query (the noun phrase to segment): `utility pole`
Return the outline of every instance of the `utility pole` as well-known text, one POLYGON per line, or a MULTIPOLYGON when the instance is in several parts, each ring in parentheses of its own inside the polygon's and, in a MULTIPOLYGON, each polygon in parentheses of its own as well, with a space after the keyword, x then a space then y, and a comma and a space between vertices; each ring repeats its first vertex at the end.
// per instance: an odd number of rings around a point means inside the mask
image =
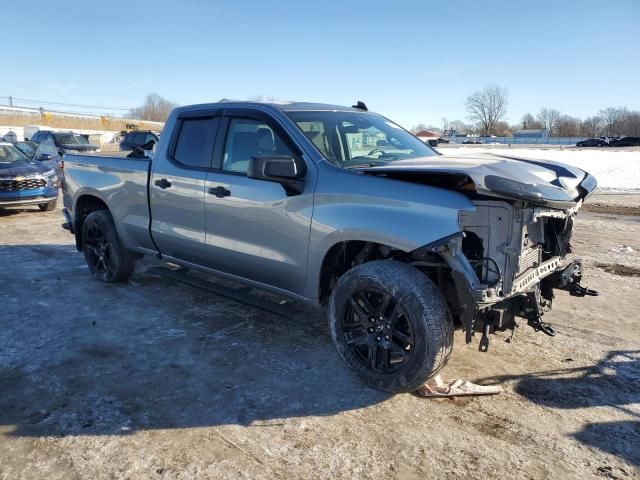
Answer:
POLYGON ((13 106, 12 97, 10 94, 9 99, 9 106, 13 106))

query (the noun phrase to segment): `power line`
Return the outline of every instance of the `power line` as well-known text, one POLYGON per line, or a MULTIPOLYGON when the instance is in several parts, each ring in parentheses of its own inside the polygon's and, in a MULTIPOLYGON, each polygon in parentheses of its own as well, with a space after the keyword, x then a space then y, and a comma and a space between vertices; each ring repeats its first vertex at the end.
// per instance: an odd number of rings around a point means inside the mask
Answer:
MULTIPOLYGON (((130 111, 130 108, 120 108, 100 106, 91 105, 60 102, 29 99, 20 98, 16 97, 12 97, 14 101, 38 104, 41 105, 53 105, 92 109, 103 110, 126 111, 130 111)), ((1 97, 7 99, 11 97, 1 97)))

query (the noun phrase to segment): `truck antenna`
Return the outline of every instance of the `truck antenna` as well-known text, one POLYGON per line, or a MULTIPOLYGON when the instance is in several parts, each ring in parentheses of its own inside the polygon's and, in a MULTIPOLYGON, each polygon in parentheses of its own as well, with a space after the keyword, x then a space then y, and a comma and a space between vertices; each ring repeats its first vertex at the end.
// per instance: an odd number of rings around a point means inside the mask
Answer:
POLYGON ((352 106, 352 108, 354 108, 359 109, 364 111, 368 111, 368 109, 365 103, 361 101, 358 101, 357 104, 352 106))

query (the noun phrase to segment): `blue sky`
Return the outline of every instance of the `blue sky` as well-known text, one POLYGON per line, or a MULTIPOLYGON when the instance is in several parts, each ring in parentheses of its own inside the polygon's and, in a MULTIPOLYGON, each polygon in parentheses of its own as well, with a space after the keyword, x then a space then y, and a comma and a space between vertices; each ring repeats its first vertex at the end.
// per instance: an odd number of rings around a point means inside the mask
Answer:
POLYGON ((548 106, 583 118, 611 105, 640 109, 640 1, 482 1, 432 2, 414 0, 230 1, 181 0, 85 2, 64 0, 16 2, 11 15, 4 15, 0 35, 4 61, 14 66, 0 75, 0 96, 125 108, 139 105, 146 94, 152 91, 180 104, 215 101, 222 97, 243 99, 259 95, 278 98, 348 104, 363 99, 370 107, 408 127, 419 122, 440 125, 442 117, 465 120, 464 100, 471 92, 489 83, 497 83, 509 89, 508 121, 517 122, 524 113, 548 106))

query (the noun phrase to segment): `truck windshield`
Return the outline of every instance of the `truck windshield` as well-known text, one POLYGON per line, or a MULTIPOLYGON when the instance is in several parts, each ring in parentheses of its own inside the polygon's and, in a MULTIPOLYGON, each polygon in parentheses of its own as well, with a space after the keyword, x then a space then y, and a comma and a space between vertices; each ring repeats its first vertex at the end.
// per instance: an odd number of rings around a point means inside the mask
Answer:
POLYGON ((12 145, 0 145, 0 164, 5 164, 17 162, 24 162, 29 160, 22 152, 12 145))
POLYGON ((60 134, 54 134, 55 137, 58 144, 88 144, 89 142, 82 135, 70 133, 64 133, 60 134))
POLYGON ((413 158, 438 155, 432 148, 392 122, 377 114, 367 112, 313 111, 291 111, 286 113, 297 125, 307 137, 329 161, 339 166, 349 168, 383 164, 394 161, 413 158))

